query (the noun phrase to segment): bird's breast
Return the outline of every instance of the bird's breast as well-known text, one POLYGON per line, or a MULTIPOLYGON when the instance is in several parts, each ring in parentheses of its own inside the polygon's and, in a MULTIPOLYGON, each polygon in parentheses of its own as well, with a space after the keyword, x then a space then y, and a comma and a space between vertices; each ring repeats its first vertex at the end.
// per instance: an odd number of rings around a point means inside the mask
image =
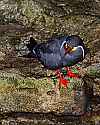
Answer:
POLYGON ((62 59, 63 66, 71 66, 79 62, 80 60, 81 62, 84 58, 83 55, 84 55, 83 51, 81 47, 78 47, 76 50, 70 53, 65 54, 62 58, 61 61, 62 59))

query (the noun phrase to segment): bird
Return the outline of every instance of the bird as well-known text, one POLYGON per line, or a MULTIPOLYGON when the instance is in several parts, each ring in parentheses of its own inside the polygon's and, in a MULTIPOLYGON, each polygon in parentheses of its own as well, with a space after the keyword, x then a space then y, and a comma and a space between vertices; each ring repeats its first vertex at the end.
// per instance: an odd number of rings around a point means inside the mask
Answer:
MULTIPOLYGON (((30 37, 29 43, 26 45, 29 51, 29 55, 28 53, 27 57, 32 58, 37 58, 45 68, 52 70, 56 70, 57 71, 62 68, 65 67, 69 67, 74 65, 78 63, 79 62, 83 61, 87 53, 87 49, 83 41, 80 37, 81 36, 75 35, 68 35, 70 36, 65 35, 64 36, 60 36, 53 38, 49 39, 47 42, 37 43, 35 39, 32 37, 30 37)), ((61 74, 60 77, 61 79, 61 74)))
POLYGON ((42 43, 38 44, 37 43, 33 38, 34 37, 30 37, 29 43, 27 45, 28 50, 29 48, 30 53, 27 55, 30 57, 34 57, 38 59, 44 66, 45 67, 49 69, 53 70, 67 66, 72 66, 77 63, 81 61, 85 58, 86 52, 86 48, 84 44, 82 39, 79 36, 73 35, 69 36, 63 36, 56 38, 48 40, 46 43, 42 43))

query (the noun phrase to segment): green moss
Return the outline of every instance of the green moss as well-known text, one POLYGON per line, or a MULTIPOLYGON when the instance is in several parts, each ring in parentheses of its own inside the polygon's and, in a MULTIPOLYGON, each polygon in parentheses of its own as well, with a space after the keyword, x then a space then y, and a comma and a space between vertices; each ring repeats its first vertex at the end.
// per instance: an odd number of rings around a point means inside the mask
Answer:
POLYGON ((49 83, 47 78, 36 80, 37 79, 23 78, 19 79, 15 77, 3 77, 1 78, 0 79, 0 84, 6 85, 10 85, 13 86, 11 85, 15 86, 15 88, 19 89, 23 88, 21 89, 26 88, 26 89, 30 88, 28 89, 32 88, 34 90, 39 91, 43 90, 47 91, 52 89, 52 86, 53 84, 50 80, 49 83))
POLYGON ((91 76, 100 78, 100 71, 98 71, 95 69, 90 69, 89 74, 89 76, 91 76))

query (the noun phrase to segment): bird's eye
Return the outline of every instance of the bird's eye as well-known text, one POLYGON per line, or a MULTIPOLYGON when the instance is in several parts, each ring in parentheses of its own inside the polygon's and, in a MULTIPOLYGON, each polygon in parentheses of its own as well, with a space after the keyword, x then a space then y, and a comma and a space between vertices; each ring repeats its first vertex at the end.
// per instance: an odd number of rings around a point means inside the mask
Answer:
POLYGON ((64 46, 65 52, 65 54, 72 52, 73 48, 73 47, 69 45, 68 45, 66 42, 64 46))
POLYGON ((66 42, 64 45, 65 50, 66 49, 68 48, 68 44, 66 42))
POLYGON ((66 44, 65 47, 68 48, 68 44, 66 44))

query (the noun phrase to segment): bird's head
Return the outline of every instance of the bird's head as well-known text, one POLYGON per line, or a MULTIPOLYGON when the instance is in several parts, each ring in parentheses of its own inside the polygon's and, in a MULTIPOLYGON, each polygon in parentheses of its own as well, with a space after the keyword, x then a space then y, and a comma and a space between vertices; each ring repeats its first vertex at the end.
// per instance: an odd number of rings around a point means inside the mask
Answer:
POLYGON ((73 52, 77 50, 77 47, 74 47, 70 45, 67 43, 64 44, 65 54, 73 52))

